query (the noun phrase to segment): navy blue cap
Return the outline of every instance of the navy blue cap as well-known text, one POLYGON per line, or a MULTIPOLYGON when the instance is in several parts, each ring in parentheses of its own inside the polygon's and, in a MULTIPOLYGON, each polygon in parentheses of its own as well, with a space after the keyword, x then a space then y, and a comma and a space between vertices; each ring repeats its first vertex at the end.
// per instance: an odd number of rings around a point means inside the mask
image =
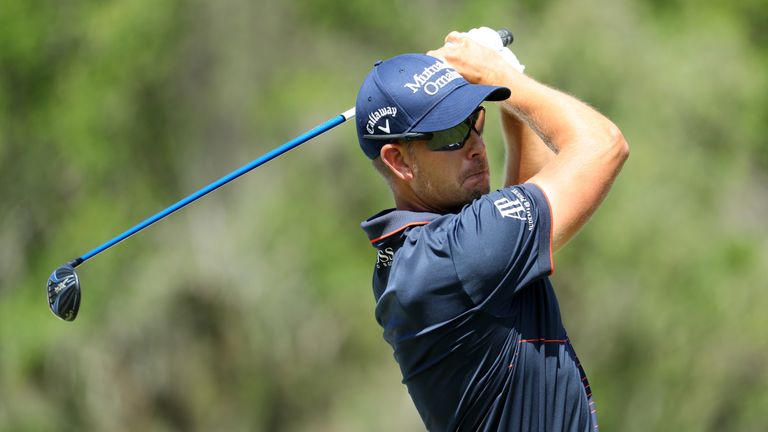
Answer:
POLYGON ((511 93, 507 87, 470 84, 454 69, 441 60, 422 54, 403 54, 384 61, 377 62, 362 84, 356 99, 356 120, 358 139, 363 152, 371 159, 378 157, 382 146, 388 142, 385 136, 396 136, 401 134, 433 132, 451 128, 466 119, 485 100, 498 101, 507 99, 511 93))

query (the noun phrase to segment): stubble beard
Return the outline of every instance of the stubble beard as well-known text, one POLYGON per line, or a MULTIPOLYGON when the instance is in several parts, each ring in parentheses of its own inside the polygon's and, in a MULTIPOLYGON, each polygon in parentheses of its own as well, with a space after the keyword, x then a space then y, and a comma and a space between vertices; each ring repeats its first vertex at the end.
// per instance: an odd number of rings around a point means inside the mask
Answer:
MULTIPOLYGON (((490 187, 487 183, 475 185, 470 190, 464 187, 463 182, 466 178, 459 182, 449 188, 444 184, 436 182, 433 178, 425 178, 422 184, 420 196, 433 197, 439 204, 439 208, 442 213, 457 213, 466 205, 480 198, 490 192, 490 187)), ((414 173, 419 177, 419 167, 414 165, 414 173)))

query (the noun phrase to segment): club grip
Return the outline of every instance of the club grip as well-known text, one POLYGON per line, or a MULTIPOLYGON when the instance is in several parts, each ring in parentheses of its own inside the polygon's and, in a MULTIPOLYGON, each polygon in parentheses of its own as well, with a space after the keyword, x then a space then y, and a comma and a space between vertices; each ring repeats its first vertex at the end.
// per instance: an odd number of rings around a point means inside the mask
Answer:
POLYGON ((509 45, 513 42, 514 38, 513 35, 509 29, 505 28, 502 28, 497 30, 497 34, 498 33, 503 45, 505 47, 509 45))

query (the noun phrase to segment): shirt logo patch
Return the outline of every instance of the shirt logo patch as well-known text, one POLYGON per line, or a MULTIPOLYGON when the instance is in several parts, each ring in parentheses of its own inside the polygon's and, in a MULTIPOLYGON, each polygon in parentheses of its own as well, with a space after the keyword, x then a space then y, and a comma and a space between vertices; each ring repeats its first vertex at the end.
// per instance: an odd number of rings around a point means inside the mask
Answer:
POLYGON ((387 268, 391 266, 394 259, 394 255, 395 251, 392 247, 388 247, 384 249, 378 250, 377 255, 377 259, 376 268, 380 269, 383 267, 387 268))
POLYGON ((516 219, 524 221, 527 220, 526 215, 526 211, 519 199, 511 200, 505 197, 495 201, 494 204, 500 213, 502 217, 516 219))

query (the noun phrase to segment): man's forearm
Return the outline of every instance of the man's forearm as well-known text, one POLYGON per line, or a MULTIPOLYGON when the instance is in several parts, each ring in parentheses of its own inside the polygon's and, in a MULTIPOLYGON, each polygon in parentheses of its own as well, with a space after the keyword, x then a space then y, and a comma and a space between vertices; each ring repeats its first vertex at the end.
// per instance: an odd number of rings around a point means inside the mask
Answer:
POLYGON ((555 154, 527 124, 510 111, 509 107, 500 109, 502 128, 506 144, 506 161, 505 186, 523 183, 540 171, 542 167, 554 158, 555 154))
POLYGON ((544 144, 556 153, 572 145, 580 146, 584 137, 592 148, 604 140, 597 138, 613 136, 615 126, 603 116, 583 102, 557 90, 551 88, 515 71, 508 71, 509 75, 500 79, 496 85, 505 85, 513 89, 512 96, 502 104, 502 110, 511 113, 531 128, 544 144))

